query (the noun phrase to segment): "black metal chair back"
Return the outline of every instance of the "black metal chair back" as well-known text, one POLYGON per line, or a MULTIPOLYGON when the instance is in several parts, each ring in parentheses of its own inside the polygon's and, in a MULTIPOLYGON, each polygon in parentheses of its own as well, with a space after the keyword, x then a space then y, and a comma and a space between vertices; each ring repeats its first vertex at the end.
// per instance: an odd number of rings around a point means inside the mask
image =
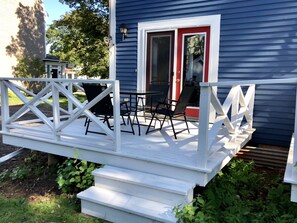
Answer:
POLYGON ((169 85, 167 84, 151 84, 149 87, 149 91, 155 91, 160 93, 156 95, 148 95, 146 98, 146 106, 150 106, 150 108, 152 108, 156 107, 159 102, 165 102, 168 96, 169 85))
MULTIPOLYGON (((101 100, 94 105, 94 106, 90 108, 91 112, 92 112, 98 115, 112 115, 113 113, 113 107, 111 98, 109 94, 108 94, 101 100)), ((105 90, 107 87, 106 85, 102 85, 97 83, 83 83, 83 88, 84 88, 87 99, 89 102, 91 101, 105 90)))
POLYGON ((195 89, 195 87, 193 86, 184 86, 181 93, 174 110, 174 115, 184 113, 193 93, 195 89))
MULTIPOLYGON (((194 86, 184 86, 179 98, 178 101, 170 100, 168 100, 172 103, 159 103, 153 113, 151 120, 147 129, 146 134, 152 131, 149 129, 151 128, 154 118, 160 121, 160 131, 162 128, 166 118, 169 117, 169 118, 174 135, 175 139, 177 139, 177 134, 182 132, 186 130, 190 133, 189 128, 187 121, 186 114, 186 108, 191 98, 194 91, 194 86), (186 123, 186 128, 176 132, 175 129, 173 121, 174 116, 175 117, 182 117, 180 116, 184 117, 185 125, 186 123), (161 115, 165 116, 164 117, 162 122, 161 120, 156 116, 161 115), (174 105, 173 102, 177 102, 174 105), (172 107, 174 107, 174 110, 172 110, 172 107)), ((157 129, 152 130, 153 131, 157 129)))
MULTIPOLYGON (((93 114, 97 116, 102 117, 103 122, 106 122, 109 128, 112 129, 112 127, 110 123, 109 124, 109 119, 113 117, 113 107, 112 100, 109 93, 107 95, 93 106, 89 109, 93 114)), ((104 84, 102 85, 98 83, 83 83, 83 88, 84 88, 87 99, 89 102, 91 101, 105 90, 108 86, 104 84)), ((128 108, 126 102, 123 110, 121 107, 120 114, 122 117, 124 125, 126 125, 125 121, 123 116, 127 116, 131 127, 131 131, 121 130, 124 132, 134 133, 134 131, 132 123, 130 116, 130 111, 128 108)), ((89 132, 101 134, 103 133, 91 131, 90 132, 89 127, 91 120, 87 118, 85 124, 86 128, 85 135, 89 132)), ((122 102, 121 105, 122 107, 122 102)))

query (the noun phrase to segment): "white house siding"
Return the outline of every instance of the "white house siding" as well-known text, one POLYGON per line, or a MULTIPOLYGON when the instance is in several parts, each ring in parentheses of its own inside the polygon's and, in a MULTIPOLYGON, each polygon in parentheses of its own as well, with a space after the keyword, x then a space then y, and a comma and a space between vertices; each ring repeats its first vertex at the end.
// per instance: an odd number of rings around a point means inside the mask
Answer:
POLYGON ((13 77, 12 71, 17 62, 17 58, 24 56, 36 57, 43 59, 45 55, 45 25, 43 3, 41 0, 0 0, 0 63, 1 61, 0 77, 13 77))
MULTIPOLYGON (((145 0, 141 1, 135 0, 116 0, 117 58, 116 62, 117 78, 122 81, 121 88, 136 88, 137 82, 136 70, 137 66, 137 23, 141 22, 177 18, 221 14, 221 27, 219 61, 219 81, 282 78, 297 77, 297 0, 290 0, 211 0, 145 0), (121 23, 125 23, 129 30, 128 38, 122 41, 118 28, 121 23)), ((253 137, 253 142, 257 144, 266 144, 288 146, 292 135, 294 119, 294 108, 295 86, 259 86, 257 90, 254 117, 254 127, 257 129, 253 137)), ((218 94, 224 94, 223 90, 218 94)))

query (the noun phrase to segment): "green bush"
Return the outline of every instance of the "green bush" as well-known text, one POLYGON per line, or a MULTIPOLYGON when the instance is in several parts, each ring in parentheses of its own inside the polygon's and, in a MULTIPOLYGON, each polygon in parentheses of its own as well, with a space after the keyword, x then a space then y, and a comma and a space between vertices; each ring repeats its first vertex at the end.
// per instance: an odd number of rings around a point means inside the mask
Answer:
POLYGON ((282 183, 282 180, 278 177, 265 176, 260 173, 255 173, 255 169, 253 161, 248 163, 241 160, 236 160, 229 163, 206 187, 203 193, 195 198, 192 203, 184 206, 179 206, 175 208, 176 215, 180 223, 219 222, 231 223, 258 222, 279 222, 286 223, 297 222, 297 204, 290 202, 290 186, 282 183))
POLYGON ((90 163, 84 160, 82 161, 75 159, 68 158, 58 167, 58 172, 57 182, 59 186, 60 189, 65 193, 79 192, 93 185, 94 180, 92 174, 91 174, 93 170, 99 167, 100 166, 93 163, 90 163))

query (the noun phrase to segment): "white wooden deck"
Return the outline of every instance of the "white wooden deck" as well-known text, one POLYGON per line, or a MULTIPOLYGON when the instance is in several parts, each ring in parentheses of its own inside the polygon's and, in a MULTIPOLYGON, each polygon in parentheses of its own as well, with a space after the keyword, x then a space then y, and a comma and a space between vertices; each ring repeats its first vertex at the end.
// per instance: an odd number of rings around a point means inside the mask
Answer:
MULTIPOLYGON (((141 128, 141 137, 137 133, 137 126, 135 126, 136 134, 126 133, 121 132, 119 108, 120 97, 119 92, 119 82, 114 80, 93 80, 13 79, 7 79, 1 78, 1 106, 3 142, 9 144, 54 154, 88 160, 93 162, 138 170, 145 172, 192 181, 201 186, 205 186, 213 176, 227 164, 237 152, 241 148, 249 141, 254 131, 252 124, 253 107, 255 90, 255 84, 244 84, 245 92, 240 86, 233 83, 224 85, 232 88, 222 104, 217 97, 216 92, 217 84, 201 86, 200 109, 200 122, 190 122, 190 135, 186 131, 178 135, 178 140, 174 139, 170 126, 164 126, 162 131, 157 131, 145 135, 146 126, 141 128), (106 125, 91 113, 89 109, 109 93, 113 93, 114 115, 114 131, 109 130, 106 125), (105 91, 90 102, 80 102, 74 96, 72 91, 76 82, 87 82, 104 83, 110 85, 105 91), (37 95, 15 84, 15 81, 28 81, 45 82, 44 87, 37 95), (8 90, 13 91, 25 105, 14 114, 9 113, 9 103, 8 90), (106 135, 91 134, 84 136, 84 116, 92 120, 91 128, 100 128, 106 135), (52 107, 52 118, 38 109, 38 104, 47 103, 52 107), (36 116, 37 120, 20 121, 22 116, 29 111, 33 112, 36 116), (59 102, 61 95, 68 98, 68 109, 61 108, 59 102), (30 100, 24 94, 33 96, 30 100)), ((183 128, 183 122, 176 119, 175 124, 176 128, 183 128)))
MULTIPOLYGON (((10 129, 10 133, 2 133, 4 143, 55 154, 71 157, 76 157, 98 163, 114 165, 134 168, 139 169, 139 162, 144 162, 144 171, 152 165, 152 172, 162 171, 156 166, 165 166, 176 169, 180 168, 203 173, 210 176, 196 182, 203 187, 210 179, 217 170, 222 168, 251 137, 252 132, 246 133, 239 137, 236 144, 224 144, 231 140, 222 133, 218 135, 215 147, 221 148, 209 158, 206 168, 204 169, 197 167, 198 153, 198 122, 188 122, 190 130, 190 135, 186 130, 182 133, 178 134, 178 140, 174 139, 170 124, 165 122, 162 131, 155 131, 145 135, 146 126, 141 126, 141 136, 138 135, 137 126, 134 126, 136 134, 121 132, 121 145, 119 151, 113 151, 114 143, 108 136, 91 133, 84 135, 85 128, 84 126, 85 118, 81 118, 74 121, 60 133, 59 140, 53 135, 47 125, 36 122, 19 122, 20 125, 27 126, 27 128, 18 128, 10 129), (118 160, 122 158, 122 162, 118 160)), ((176 129, 182 129, 186 126, 183 121, 175 120, 176 129)), ((96 131, 100 131, 98 127, 91 122, 90 129, 96 131)), ((141 123, 145 124, 144 119, 139 118, 141 123)), ((164 168, 165 173, 170 174, 164 168)), ((123 129, 129 126, 122 126, 123 129)), ((174 176, 177 173, 173 172, 174 176)))

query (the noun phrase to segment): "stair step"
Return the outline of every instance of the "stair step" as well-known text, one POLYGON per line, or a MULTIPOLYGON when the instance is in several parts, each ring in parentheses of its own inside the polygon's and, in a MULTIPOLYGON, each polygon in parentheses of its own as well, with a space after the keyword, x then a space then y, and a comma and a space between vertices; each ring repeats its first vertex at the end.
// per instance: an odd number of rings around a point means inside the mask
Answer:
POLYGON ((164 190, 179 194, 184 195, 188 192, 189 188, 194 188, 196 184, 192 183, 186 182, 180 180, 162 176, 132 170, 110 166, 104 166, 104 168, 100 168, 93 171, 93 175, 102 177, 103 176, 107 178, 119 180, 128 182, 132 182, 135 184, 145 185, 148 187, 157 187, 161 190, 164 190))
POLYGON ((86 214, 101 218, 115 223, 152 223, 163 222, 169 223, 178 222, 174 215, 173 210, 174 206, 157 202, 123 193, 111 190, 104 188, 100 188, 94 186, 76 195, 82 200, 82 212, 86 214))
POLYGON ((131 170, 109 166, 105 166, 92 172, 95 177, 95 186, 105 187, 105 188, 127 194, 132 194, 136 196, 148 199, 165 203, 173 205, 178 205, 186 202, 190 202, 193 197, 193 189, 195 184, 157 175, 131 170))

